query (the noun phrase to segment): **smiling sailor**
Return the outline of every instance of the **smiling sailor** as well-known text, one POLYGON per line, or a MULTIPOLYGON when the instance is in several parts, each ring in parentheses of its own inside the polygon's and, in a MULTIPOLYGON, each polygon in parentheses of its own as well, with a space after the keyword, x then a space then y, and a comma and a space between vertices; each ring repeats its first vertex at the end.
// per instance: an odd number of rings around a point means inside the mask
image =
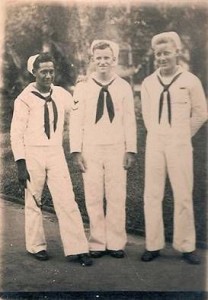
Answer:
POLYGON ((195 250, 195 230, 192 198, 193 184, 193 164, 192 143, 191 139, 207 119, 207 105, 203 89, 200 81, 196 76, 182 68, 178 63, 181 47, 181 40, 177 33, 173 32, 165 32, 154 36, 152 42, 157 70, 143 81, 141 94, 143 119, 147 130, 145 165, 145 180, 144 203, 146 238, 146 250, 142 256, 143 261, 151 261, 160 255, 160 251, 164 246, 164 230, 162 208, 166 178, 168 173, 173 192, 174 200, 174 224, 173 247, 182 253, 184 258, 188 263, 197 264, 200 262, 195 250))
POLYGON ((107 253, 116 258, 123 258, 126 241, 126 234, 125 225, 126 217, 125 213, 126 193, 126 173, 128 169, 132 167, 135 161, 135 153, 137 152, 136 139, 136 126, 133 94, 130 85, 124 80, 114 73, 114 68, 117 63, 119 50, 118 45, 112 41, 100 40, 95 40, 91 46, 91 55, 95 70, 86 81, 78 83, 75 89, 73 97, 77 104, 77 109, 72 110, 72 116, 70 124, 70 145, 73 159, 75 163, 83 173, 86 206, 90 222, 90 233, 89 244, 91 256, 97 258, 102 256, 107 253), (104 210, 104 195, 106 200, 106 213, 104 210))
POLYGON ((26 249, 35 258, 41 260, 47 260, 49 257, 47 252, 47 248, 43 225, 41 208, 38 202, 33 200, 41 198, 42 193, 45 181, 49 188, 58 220, 64 251, 66 257, 73 255, 77 256, 79 262, 84 266, 92 265, 92 261, 88 253, 88 245, 83 226, 81 215, 75 200, 70 177, 62 145, 64 120, 67 113, 74 106, 72 96, 65 90, 61 87, 53 85, 55 74, 55 63, 53 57, 47 53, 41 53, 28 59, 28 71, 32 73, 35 78, 35 82, 30 83, 15 100, 14 111, 11 127, 11 144, 18 171, 18 178, 20 182, 25 188, 25 221, 26 249))

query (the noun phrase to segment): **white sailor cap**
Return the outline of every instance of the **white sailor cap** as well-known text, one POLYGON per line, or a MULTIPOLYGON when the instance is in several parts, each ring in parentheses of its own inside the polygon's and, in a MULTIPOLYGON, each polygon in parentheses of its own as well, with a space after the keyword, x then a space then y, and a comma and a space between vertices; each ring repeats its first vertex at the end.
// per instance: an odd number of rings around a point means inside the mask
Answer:
POLYGON ((27 62, 27 69, 33 76, 33 66, 36 59, 39 55, 40 54, 35 54, 37 55, 34 55, 30 57, 29 58, 27 62))
POLYGON ((174 42, 178 50, 181 50, 181 40, 179 36, 176 32, 172 31, 168 32, 165 32, 158 34, 154 36, 153 37, 151 42, 152 50, 153 48, 154 50, 156 45, 164 40, 164 41, 168 41, 170 40, 174 42))
POLYGON ((116 43, 112 41, 108 40, 94 40, 91 45, 90 50, 91 55, 93 55, 93 51, 95 46, 100 43, 105 43, 109 44, 109 45, 113 52, 114 57, 116 58, 116 62, 118 62, 119 50, 119 45, 116 43))

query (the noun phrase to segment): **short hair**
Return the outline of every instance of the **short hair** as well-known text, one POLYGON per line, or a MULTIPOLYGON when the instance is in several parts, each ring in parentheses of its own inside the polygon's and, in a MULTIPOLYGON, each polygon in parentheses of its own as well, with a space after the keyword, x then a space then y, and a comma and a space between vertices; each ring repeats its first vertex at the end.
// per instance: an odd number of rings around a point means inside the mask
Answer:
POLYGON ((173 42, 178 50, 181 50, 181 40, 178 34, 177 33, 172 31, 173 32, 165 32, 158 34, 154 36, 153 37, 151 43, 152 49, 154 50, 157 45, 164 43, 173 42))
POLYGON ((33 63, 33 69, 36 70, 39 68, 40 63, 47 62, 52 62, 55 66, 55 61, 52 55, 48 52, 42 52, 44 53, 40 53, 36 58, 33 63))
POLYGON ((110 43, 103 41, 101 41, 97 43, 92 47, 92 53, 94 53, 94 51, 98 49, 103 49, 101 50, 108 48, 110 48, 114 56, 114 52, 110 44, 110 43))
POLYGON ((92 57, 93 55, 95 50, 98 49, 103 49, 110 48, 115 59, 114 64, 116 65, 118 64, 119 50, 119 45, 113 41, 107 40, 101 39, 103 40, 94 40, 91 45, 90 48, 90 53, 92 57))

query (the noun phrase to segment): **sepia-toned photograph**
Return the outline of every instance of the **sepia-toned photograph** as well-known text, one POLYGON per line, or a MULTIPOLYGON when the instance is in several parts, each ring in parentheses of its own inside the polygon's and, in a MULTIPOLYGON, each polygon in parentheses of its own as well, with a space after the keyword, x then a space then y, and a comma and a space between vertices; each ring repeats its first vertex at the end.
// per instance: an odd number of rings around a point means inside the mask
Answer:
POLYGON ((132 300, 208 300, 208 207, 207 203, 208 187, 208 126, 208 1, 158 0, 4 0, 0 4, 0 143, 1 149, 0 188, 0 299, 17 300, 25 299, 132 300))

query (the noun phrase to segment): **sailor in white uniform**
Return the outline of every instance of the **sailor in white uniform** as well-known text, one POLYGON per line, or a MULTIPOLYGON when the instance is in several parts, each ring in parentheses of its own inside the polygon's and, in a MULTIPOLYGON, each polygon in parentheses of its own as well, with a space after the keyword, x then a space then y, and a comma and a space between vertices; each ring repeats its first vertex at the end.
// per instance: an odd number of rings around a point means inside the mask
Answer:
POLYGON ((89 244, 91 256, 97 258, 105 254, 107 250, 110 255, 117 258, 123 258, 125 245, 127 240, 125 227, 126 215, 125 211, 126 195, 126 176, 127 170, 135 163, 135 153, 137 152, 136 139, 136 126, 133 94, 130 85, 124 80, 114 73, 114 67, 117 62, 118 56, 118 45, 110 41, 102 40, 97 40, 92 43, 91 49, 92 61, 94 64, 96 71, 90 75, 86 81, 79 82, 76 87, 73 95, 76 106, 72 112, 70 124, 70 142, 71 152, 75 162, 79 168, 83 173, 86 207, 88 212, 90 224, 90 233, 89 244), (106 211, 104 211, 104 196, 106 200, 106 211))
POLYGON ((27 251, 37 259, 42 260, 48 260, 47 246, 44 232, 40 200, 45 182, 47 183, 51 194, 54 206, 58 219, 61 237, 64 249, 64 253, 67 258, 75 255, 79 262, 84 266, 92 265, 92 261, 89 255, 89 249, 87 239, 85 235, 82 219, 77 204, 75 200, 70 177, 62 145, 64 120, 73 105, 73 100, 71 95, 61 87, 53 85, 55 70, 54 59, 47 53, 42 53, 32 57, 28 61, 28 70, 34 75, 36 80, 27 86, 15 100, 13 117, 11 127, 11 144, 15 160, 17 164, 19 181, 25 188, 25 221, 26 247, 27 251))
POLYGON ((207 105, 203 89, 200 80, 193 74, 183 69, 178 63, 178 59, 181 47, 181 41, 177 33, 173 32, 166 32, 154 36, 152 40, 152 47, 154 51, 155 58, 158 69, 144 80, 141 93, 143 118, 147 130, 145 172, 144 210, 145 214, 146 240, 146 250, 142 256, 142 261, 150 261, 159 256, 161 250, 164 246, 164 229, 162 211, 162 203, 164 195, 165 181, 168 173, 173 192, 174 200, 174 224, 173 247, 182 253, 185 260, 190 263, 197 264, 200 262, 195 251, 195 230, 192 198, 193 184, 193 163, 192 144, 191 139, 202 125, 207 119, 207 105))

